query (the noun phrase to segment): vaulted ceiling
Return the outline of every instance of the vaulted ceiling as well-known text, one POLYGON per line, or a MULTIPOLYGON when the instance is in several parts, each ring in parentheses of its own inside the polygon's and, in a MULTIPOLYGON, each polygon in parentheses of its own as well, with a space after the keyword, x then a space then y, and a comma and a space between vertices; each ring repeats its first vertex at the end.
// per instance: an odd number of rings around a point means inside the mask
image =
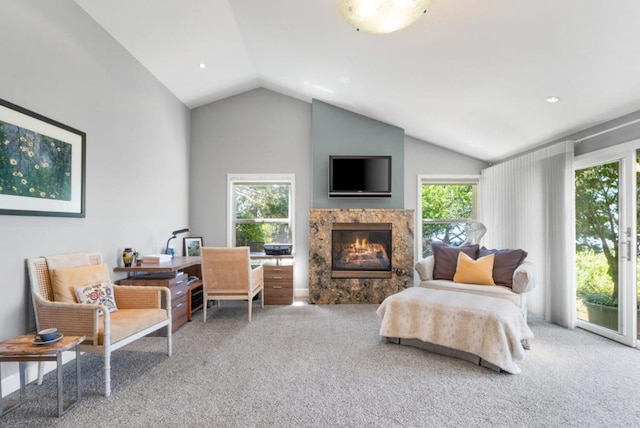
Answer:
POLYGON ((434 0, 428 12, 413 25, 395 33, 379 36, 357 31, 341 19, 334 0, 74 0, 190 109, 254 88, 262 87, 306 101, 314 98, 402 128, 407 135, 487 161, 495 161, 640 109, 640 1, 634 0, 516 0, 434 0), (551 95, 561 98, 555 105, 545 100, 551 95))

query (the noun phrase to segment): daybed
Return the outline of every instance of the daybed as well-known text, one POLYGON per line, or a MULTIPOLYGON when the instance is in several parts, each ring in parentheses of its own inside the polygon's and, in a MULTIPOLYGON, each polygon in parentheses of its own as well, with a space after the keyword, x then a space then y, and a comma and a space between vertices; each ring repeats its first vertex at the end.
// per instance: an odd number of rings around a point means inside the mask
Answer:
POLYGON ((534 264, 524 261, 528 253, 522 250, 490 250, 475 244, 452 247, 442 243, 431 243, 433 255, 416 263, 415 268, 421 279, 420 287, 413 287, 387 297, 379 307, 377 313, 382 319, 379 335, 400 344, 419 347, 512 373, 521 373, 516 362, 524 358, 524 349, 530 349, 529 340, 534 337, 527 324, 526 294, 534 288, 536 278, 534 264))
POLYGON ((523 342, 533 338, 533 334, 516 306, 504 300, 470 294, 416 287, 411 287, 386 298, 377 309, 377 315, 382 318, 380 336, 402 345, 417 346, 435 352, 467 360, 493 369, 497 369, 516 374, 522 372, 517 362, 525 358, 523 342), (437 349, 427 345, 436 345, 437 349))

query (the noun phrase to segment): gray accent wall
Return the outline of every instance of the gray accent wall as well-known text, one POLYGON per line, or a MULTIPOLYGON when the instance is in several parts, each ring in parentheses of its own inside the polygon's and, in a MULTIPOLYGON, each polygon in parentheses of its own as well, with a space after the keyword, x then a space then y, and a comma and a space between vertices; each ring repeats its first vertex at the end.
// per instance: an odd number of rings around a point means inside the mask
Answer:
MULTIPOLYGON (((0 98, 86 133, 86 218, 76 218, 0 215, 0 341, 29 332, 35 328, 30 300, 25 260, 31 257, 73 252, 101 252, 110 270, 120 262, 123 246, 133 246, 143 253, 160 252, 172 230, 188 226, 188 166, 190 118, 189 110, 180 102, 72 0, 43 1, 39 0, 1 1, 0 5, 2 52, 2 65, 0 69, 0 98)), ((3 380, 17 372, 12 364, 2 368, 3 380)))
POLYGON ((404 200, 404 129, 384 123, 314 99, 312 103, 312 116, 311 139, 313 162, 313 208, 353 208, 402 209, 404 200), (329 185, 329 155, 392 155, 392 197, 374 197, 332 198, 328 197, 329 185))

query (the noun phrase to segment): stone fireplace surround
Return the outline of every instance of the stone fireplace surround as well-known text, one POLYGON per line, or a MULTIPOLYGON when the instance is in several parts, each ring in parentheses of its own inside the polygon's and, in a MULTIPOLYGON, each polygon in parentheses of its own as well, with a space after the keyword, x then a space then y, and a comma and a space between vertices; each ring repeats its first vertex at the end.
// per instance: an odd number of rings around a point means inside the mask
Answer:
POLYGON ((311 209, 309 216, 309 303, 320 304, 380 303, 387 297, 413 285, 414 210, 382 209, 311 209), (392 278, 331 278, 331 232, 333 223, 392 223, 392 278))

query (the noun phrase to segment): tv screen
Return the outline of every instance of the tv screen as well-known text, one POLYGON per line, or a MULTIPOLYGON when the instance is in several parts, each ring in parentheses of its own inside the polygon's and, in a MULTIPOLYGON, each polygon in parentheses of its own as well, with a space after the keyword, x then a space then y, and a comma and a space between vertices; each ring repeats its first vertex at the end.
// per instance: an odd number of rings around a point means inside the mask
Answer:
POLYGON ((329 161, 329 197, 392 197, 391 174, 391 156, 330 156, 329 161))

